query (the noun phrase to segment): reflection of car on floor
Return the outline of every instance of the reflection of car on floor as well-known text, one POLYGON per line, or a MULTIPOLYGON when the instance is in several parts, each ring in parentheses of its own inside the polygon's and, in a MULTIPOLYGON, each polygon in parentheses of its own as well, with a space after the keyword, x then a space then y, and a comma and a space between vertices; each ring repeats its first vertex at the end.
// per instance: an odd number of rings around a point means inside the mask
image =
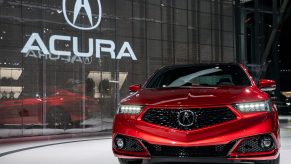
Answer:
POLYGON ((51 127, 63 127, 67 126, 71 123, 80 121, 85 119, 89 117, 91 113, 96 113, 98 104, 97 100, 66 89, 55 89, 48 92, 47 96, 43 97, 40 93, 22 93, 18 99, 12 99, 0 100, 0 124, 10 124, 14 125, 21 124, 32 124, 36 125, 45 122, 51 127))
POLYGON ((277 111, 268 94, 262 91, 263 89, 274 90, 276 85, 274 81, 270 80, 260 80, 258 87, 245 69, 241 65, 231 64, 210 64, 208 65, 184 65, 164 67, 155 73, 143 86, 139 85, 134 85, 129 88, 131 92, 135 92, 121 101, 121 104, 114 119, 113 136, 113 152, 119 159, 120 163, 131 164, 141 164, 143 159, 150 159, 154 162, 195 162, 202 163, 207 162, 214 163, 219 162, 221 163, 254 161, 255 163, 274 164, 278 164, 280 159, 279 155, 280 143, 279 124, 277 111))

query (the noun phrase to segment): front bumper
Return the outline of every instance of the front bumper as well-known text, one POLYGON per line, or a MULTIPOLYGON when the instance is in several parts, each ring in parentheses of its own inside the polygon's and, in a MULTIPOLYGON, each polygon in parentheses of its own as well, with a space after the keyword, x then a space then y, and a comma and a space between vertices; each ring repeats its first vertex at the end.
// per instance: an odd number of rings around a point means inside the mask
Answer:
POLYGON ((243 138, 236 140, 225 145, 200 146, 192 147, 185 147, 162 145, 156 145, 150 144, 142 140, 120 135, 116 136, 116 138, 124 138, 126 146, 123 148, 119 148, 113 138, 113 151, 116 156, 120 158, 125 158, 150 159, 154 162, 160 162, 158 161, 168 162, 167 159, 171 162, 175 161, 184 162, 207 162, 216 161, 216 163, 228 163, 245 161, 268 160, 273 160, 278 158, 279 154, 279 149, 277 144, 276 146, 276 140, 273 135, 268 134, 264 135, 260 135, 251 137, 243 138), (261 148, 259 143, 260 139, 267 136, 272 138, 273 145, 267 148, 261 148))
POLYGON ((227 153, 222 156, 205 155, 199 156, 199 154, 193 158, 181 155, 171 156, 171 161, 175 159, 184 161, 187 160, 201 162, 216 158, 223 159, 222 163, 226 161, 242 161, 265 160, 270 160, 278 158, 280 145, 279 138, 279 125, 276 112, 264 113, 253 113, 242 115, 230 106, 228 107, 237 115, 237 119, 216 125, 204 128, 186 131, 156 125, 146 122, 141 119, 143 112, 139 116, 127 115, 116 115, 113 130, 113 144, 114 146, 114 139, 117 135, 121 135, 131 137, 139 142, 144 149, 144 152, 135 152, 121 151, 114 147, 113 147, 113 151, 116 156, 120 158, 136 158, 158 160, 168 159, 170 157, 153 155, 145 143, 156 145, 175 147, 179 148, 200 147, 208 147, 220 145, 227 145, 231 143, 234 143, 227 153), (255 152, 239 153, 237 150, 240 143, 249 138, 261 135, 268 135, 273 138, 274 148, 265 152, 255 152))
MULTIPOLYGON (((158 162, 156 163, 165 162, 178 163, 182 162, 193 163, 191 162, 198 163, 220 163, 225 164, 232 163, 240 163, 244 162, 248 163, 257 160, 257 159, 237 159, 233 159, 225 157, 201 157, 191 158, 169 157, 154 157, 150 159, 152 163, 153 162, 158 162)), ((276 156, 272 156, 271 155, 270 160, 279 158, 278 157, 276 154, 276 156)))

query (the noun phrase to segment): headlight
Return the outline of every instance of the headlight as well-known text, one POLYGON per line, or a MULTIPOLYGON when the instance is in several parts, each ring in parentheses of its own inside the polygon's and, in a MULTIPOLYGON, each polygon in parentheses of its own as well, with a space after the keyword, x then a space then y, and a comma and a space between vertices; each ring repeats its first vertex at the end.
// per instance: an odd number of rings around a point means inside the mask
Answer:
POLYGON ((261 112, 265 111, 270 112, 271 110, 270 101, 263 101, 261 102, 256 102, 244 103, 236 104, 234 105, 236 109, 237 109, 241 112, 245 113, 250 112, 261 112))
POLYGON ((134 105, 121 105, 119 108, 117 113, 120 114, 139 114, 142 110, 142 106, 134 105))

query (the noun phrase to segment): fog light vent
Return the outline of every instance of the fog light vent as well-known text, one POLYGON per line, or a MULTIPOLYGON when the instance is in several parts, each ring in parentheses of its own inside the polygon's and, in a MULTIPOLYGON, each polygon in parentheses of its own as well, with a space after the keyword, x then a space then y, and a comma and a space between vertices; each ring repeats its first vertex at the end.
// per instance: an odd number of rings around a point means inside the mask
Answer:
POLYGON ((143 147, 138 140, 134 138, 121 135, 119 135, 115 137, 114 142, 113 148, 125 151, 134 152, 140 152, 144 151, 144 148, 143 147))
POLYGON ((115 140, 115 145, 116 145, 118 149, 123 149, 125 144, 124 139, 120 137, 116 137, 115 140))
POLYGON ((269 135, 260 135, 262 136, 257 136, 249 138, 243 140, 240 145, 238 151, 240 153, 258 152, 265 152, 270 151, 276 148, 275 147, 275 146, 273 138, 269 135))
POLYGON ((267 149, 271 147, 272 147, 273 143, 273 139, 269 136, 263 136, 260 140, 261 144, 260 145, 263 149, 267 149))

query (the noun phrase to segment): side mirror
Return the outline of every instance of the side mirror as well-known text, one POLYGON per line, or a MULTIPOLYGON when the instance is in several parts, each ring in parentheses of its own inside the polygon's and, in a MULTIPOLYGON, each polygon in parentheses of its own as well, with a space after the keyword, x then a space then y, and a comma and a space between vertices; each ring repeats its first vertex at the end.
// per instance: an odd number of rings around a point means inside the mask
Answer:
POLYGON ((135 85, 131 85, 129 88, 129 92, 131 92, 131 93, 139 91, 141 88, 141 84, 137 84, 135 85))
POLYGON ((265 79, 261 79, 259 82, 259 88, 263 91, 272 91, 276 90, 276 82, 272 80, 265 79))

